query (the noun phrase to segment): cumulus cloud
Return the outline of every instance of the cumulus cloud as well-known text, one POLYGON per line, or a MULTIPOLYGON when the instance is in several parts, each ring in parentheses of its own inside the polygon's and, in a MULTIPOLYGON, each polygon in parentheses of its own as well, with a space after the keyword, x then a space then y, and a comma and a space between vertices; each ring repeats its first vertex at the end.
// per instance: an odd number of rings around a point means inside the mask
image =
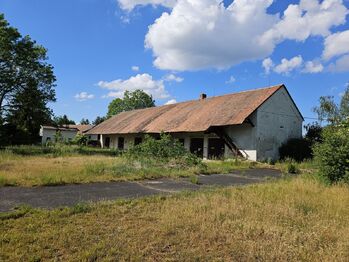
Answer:
POLYGON ((261 40, 263 42, 271 42, 278 43, 286 39, 299 41, 303 41, 312 36, 327 36, 330 34, 330 30, 333 26, 337 26, 345 23, 348 12, 342 0, 325 0, 321 1, 315 0, 301 0, 299 4, 290 4, 285 11, 284 11, 280 21, 262 35, 261 40))
POLYGON ((176 99, 172 99, 168 101, 163 105, 168 105, 177 103, 176 99))
POLYGON ((139 71, 140 67, 139 69, 139 66, 133 66, 131 67, 132 71, 136 71, 135 72, 139 71))
POLYGON ((178 82, 182 82, 184 79, 180 77, 173 74, 169 74, 165 76, 164 79, 165 81, 169 81, 169 82, 173 81, 178 82))
POLYGON ((275 65, 274 66, 274 62, 269 58, 263 60, 262 65, 264 69, 266 74, 269 74, 271 70, 275 72, 275 73, 288 75, 292 71, 301 67, 303 63, 303 58, 299 55, 289 59, 283 58, 280 63, 281 64, 275 65))
POLYGON ((174 4, 178 1, 174 0, 118 0, 120 7, 120 8, 124 10, 129 11, 133 10, 136 6, 154 5, 161 5, 165 7, 169 7, 170 8, 174 6, 174 4))
POLYGON ((183 70, 193 70, 212 67, 223 69, 246 60, 252 60, 264 57, 272 52, 273 46, 268 43, 260 43, 257 37, 272 26, 278 20, 275 16, 266 14, 266 10, 271 4, 271 0, 261 0, 257 1, 245 0, 236 0, 227 8, 217 0, 180 0, 174 7, 171 13, 164 13, 150 27, 145 39, 146 48, 152 49, 155 58, 154 65, 160 69, 183 70))
POLYGON ((321 63, 312 61, 307 61, 305 64, 304 69, 301 71, 304 73, 319 73, 323 71, 324 67, 321 63))
POLYGON ((275 66, 273 70, 277 73, 284 74, 289 74, 289 73, 297 68, 301 67, 303 60, 301 56, 300 55, 294 57, 289 60, 285 58, 282 59, 280 64, 275 66))
POLYGON ((349 53, 349 30, 346 30, 346 31, 335 33, 329 36, 325 39, 324 46, 324 50, 322 55, 325 60, 327 60, 333 57, 344 54, 349 53))
POLYGON ((74 96, 77 101, 84 101, 89 100, 94 98, 94 95, 93 94, 89 94, 86 92, 81 92, 79 93, 74 96))
POLYGON ((335 62, 330 64, 328 68, 330 70, 328 71, 337 72, 349 72, 349 54, 347 55, 345 55, 336 60, 335 62))
POLYGON ((155 58, 154 65, 160 69, 179 70, 196 70, 206 68, 212 68, 225 69, 242 62, 265 58, 272 53, 276 45, 287 39, 299 41, 303 41, 312 36, 328 36, 332 27, 345 23, 345 17, 349 13, 341 0, 301 0, 299 4, 290 4, 282 14, 271 15, 267 13, 267 9, 274 2, 270 0, 235 0, 229 6, 225 7, 221 0, 180 0, 174 3, 172 12, 165 12, 150 27, 145 39, 146 48, 151 49, 155 58))
POLYGON ((157 99, 161 99, 168 98, 169 94, 165 88, 163 80, 154 80, 152 76, 146 73, 142 74, 138 74, 127 79, 123 80, 124 79, 119 79, 108 82, 109 81, 101 81, 97 84, 102 88, 110 90, 106 97, 119 97, 119 98, 123 97, 125 91, 133 91, 137 89, 141 89, 148 94, 153 96, 153 98, 157 99))
POLYGON ((266 74, 269 74, 272 69, 274 66, 274 64, 271 58, 267 58, 263 60, 262 65, 266 74))

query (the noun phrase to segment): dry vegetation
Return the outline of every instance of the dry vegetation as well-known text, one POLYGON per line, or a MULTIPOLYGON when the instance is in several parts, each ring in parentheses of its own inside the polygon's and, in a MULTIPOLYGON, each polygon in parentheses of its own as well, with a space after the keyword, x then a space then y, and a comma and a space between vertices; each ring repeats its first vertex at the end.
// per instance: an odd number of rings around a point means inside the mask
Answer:
POLYGON ((342 185, 327 187, 312 179, 299 177, 298 178, 245 187, 220 189, 175 195, 170 197, 155 197, 136 200, 103 203, 90 206, 79 205, 73 208, 58 209, 53 211, 22 209, 16 213, 3 215, 0 221, 0 241, 1 245, 0 260, 9 261, 38 261, 42 260, 81 261, 115 261, 119 260, 146 261, 255 261, 349 261, 349 187, 342 185))
POLYGON ((151 166, 147 167, 131 164, 121 157, 116 157, 96 155, 73 155, 53 157, 54 156, 25 156, 17 155, 12 153, 0 152, 0 186, 25 186, 56 185, 74 183, 82 183, 108 181, 123 181, 128 180, 151 179, 165 176, 174 178, 179 177, 189 176, 200 173, 228 173, 235 169, 248 168, 254 166, 251 162, 233 161, 211 161, 207 163, 207 167, 198 166, 187 168, 169 168, 165 166, 151 166))

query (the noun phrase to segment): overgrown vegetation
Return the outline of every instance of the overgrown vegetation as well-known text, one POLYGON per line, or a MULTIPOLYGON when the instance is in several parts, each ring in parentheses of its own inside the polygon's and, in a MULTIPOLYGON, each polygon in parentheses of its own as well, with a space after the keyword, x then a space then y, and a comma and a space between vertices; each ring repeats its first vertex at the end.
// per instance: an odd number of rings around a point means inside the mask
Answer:
POLYGON ((294 179, 255 185, 245 187, 218 189, 168 196, 160 196, 134 200, 122 200, 97 204, 89 206, 85 205, 53 210, 23 209, 14 215, 8 214, 0 220, 1 261, 45 261, 49 260, 80 261, 241 261, 349 261, 349 187, 341 185, 328 187, 316 181, 299 177, 294 179))
POLYGON ((319 164, 319 174, 326 180, 331 183, 339 182, 343 181, 349 183, 349 122, 348 120, 340 124, 326 127, 323 131, 323 142, 317 144, 314 148, 315 158, 319 164))
POLYGON ((169 134, 161 133, 159 139, 156 139, 146 134, 144 141, 140 144, 134 146, 129 149, 124 155, 125 158, 133 162, 138 162, 142 167, 151 166, 159 166, 171 168, 184 168, 196 166, 200 166, 202 169, 206 166, 202 163, 202 159, 191 153, 187 150, 184 147, 178 140, 174 139, 169 134))

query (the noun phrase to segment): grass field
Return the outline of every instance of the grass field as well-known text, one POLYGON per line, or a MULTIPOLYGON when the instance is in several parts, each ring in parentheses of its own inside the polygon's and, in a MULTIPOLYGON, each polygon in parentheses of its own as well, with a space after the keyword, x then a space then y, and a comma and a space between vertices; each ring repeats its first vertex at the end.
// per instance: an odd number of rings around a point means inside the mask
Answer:
POLYGON ((246 161, 210 161, 206 163, 206 167, 200 166, 182 168, 175 168, 168 166, 141 166, 136 163, 131 163, 120 157, 100 155, 65 154, 58 156, 53 156, 51 153, 46 155, 39 154, 32 156, 17 154, 10 152, 0 151, 0 186, 29 186, 52 185, 109 181, 118 181, 148 179, 152 179, 166 176, 171 178, 190 176, 201 173, 209 174, 216 173, 228 173, 234 170, 266 165, 253 163, 246 161))
POLYGON ((58 209, 52 211, 42 210, 22 209, 10 214, 2 214, 0 218, 0 261, 43 261, 47 260, 64 261, 193 261, 349 261, 349 187, 344 185, 326 186, 310 178, 296 178, 237 188, 216 189, 191 193, 186 193, 165 197, 154 197, 128 201, 106 202, 89 206, 79 205, 72 208, 58 209))

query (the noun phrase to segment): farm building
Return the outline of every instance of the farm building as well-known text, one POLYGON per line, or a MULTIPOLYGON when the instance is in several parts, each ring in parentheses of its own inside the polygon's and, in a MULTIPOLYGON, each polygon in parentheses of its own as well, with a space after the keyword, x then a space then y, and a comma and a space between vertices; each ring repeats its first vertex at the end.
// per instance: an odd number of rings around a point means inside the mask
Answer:
POLYGON ((304 119, 284 85, 278 85, 270 87, 208 98, 203 94, 196 100, 150 108, 129 111, 118 114, 89 130, 87 134, 98 135, 102 147, 113 147, 121 149, 126 149, 132 145, 141 143, 145 134, 157 136, 162 132, 170 133, 174 137, 180 140, 188 150, 204 158, 215 158, 239 155, 252 160, 277 159, 279 146, 291 138, 300 138, 302 134, 302 123, 304 119))
MULTIPOLYGON (((47 126, 43 125, 40 129, 39 133, 41 137, 42 144, 44 144, 50 142, 54 142, 55 140, 56 133, 59 131, 61 133, 63 141, 68 141, 66 142, 73 140, 77 134, 84 134, 94 126, 92 125, 68 125, 59 127, 53 126, 47 126)), ((97 135, 95 135, 89 134, 91 135, 87 135, 89 140, 97 140, 97 135)))

